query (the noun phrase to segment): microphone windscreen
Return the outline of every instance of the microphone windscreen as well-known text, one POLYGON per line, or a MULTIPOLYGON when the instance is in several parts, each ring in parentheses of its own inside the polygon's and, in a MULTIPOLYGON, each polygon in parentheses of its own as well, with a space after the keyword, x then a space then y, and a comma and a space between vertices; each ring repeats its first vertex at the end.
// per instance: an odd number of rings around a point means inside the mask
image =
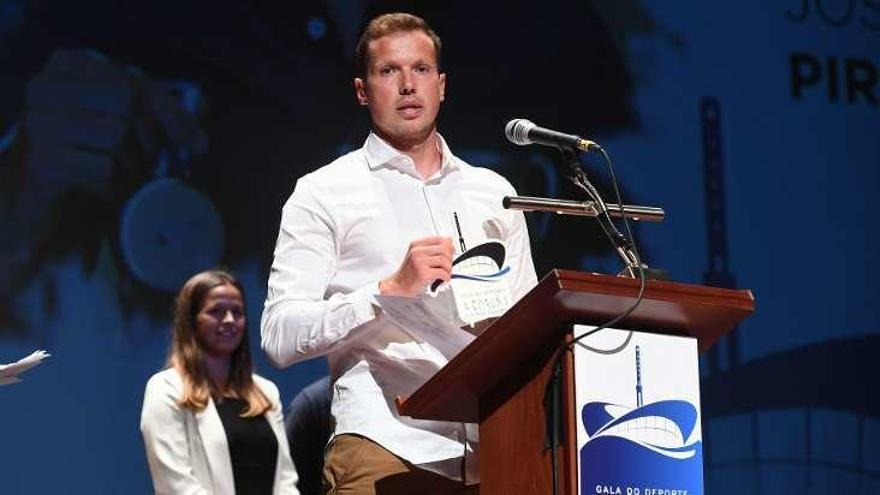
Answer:
POLYGON ((529 139, 528 135, 531 130, 536 125, 527 119, 514 119, 509 121, 505 127, 505 134, 508 140, 513 143, 521 146, 530 144, 533 142, 529 139))

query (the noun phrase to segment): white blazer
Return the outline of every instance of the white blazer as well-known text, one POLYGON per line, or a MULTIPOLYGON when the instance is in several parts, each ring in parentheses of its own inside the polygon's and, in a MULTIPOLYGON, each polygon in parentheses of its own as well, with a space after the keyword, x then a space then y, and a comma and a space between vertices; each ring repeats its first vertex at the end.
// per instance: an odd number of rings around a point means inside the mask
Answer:
MULTIPOLYGON (((204 410, 197 412, 178 406, 177 402, 183 393, 182 379, 176 369, 170 368, 153 375, 146 385, 140 427, 144 439, 149 466, 156 494, 203 494, 222 495, 235 493, 232 465, 225 431, 212 399, 204 410)), ((298 494, 296 487, 297 475, 290 457, 288 444, 284 428, 278 389, 273 383, 255 374, 253 379, 273 405, 265 414, 277 439, 278 451, 273 494, 298 494)))

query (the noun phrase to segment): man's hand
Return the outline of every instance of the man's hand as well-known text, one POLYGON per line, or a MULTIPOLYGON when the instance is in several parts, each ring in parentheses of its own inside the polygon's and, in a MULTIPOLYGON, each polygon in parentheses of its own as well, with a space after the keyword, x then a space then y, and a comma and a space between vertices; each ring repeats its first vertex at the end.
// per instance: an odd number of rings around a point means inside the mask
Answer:
POLYGON ((411 242, 406 255, 399 269, 389 277, 379 282, 380 293, 384 295, 415 296, 424 292, 426 286, 436 280, 449 281, 451 277, 452 262, 454 250, 451 238, 435 236, 415 240, 411 242))

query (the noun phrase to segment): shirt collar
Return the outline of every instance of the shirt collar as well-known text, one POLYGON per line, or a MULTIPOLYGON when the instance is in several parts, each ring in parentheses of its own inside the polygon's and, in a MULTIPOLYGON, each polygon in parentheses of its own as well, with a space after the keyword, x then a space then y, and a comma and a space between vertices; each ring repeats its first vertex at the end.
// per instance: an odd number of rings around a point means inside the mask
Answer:
MULTIPOLYGON (((413 160, 408 156, 402 153, 373 132, 370 132, 364 145, 365 154, 368 166, 374 170, 383 166, 389 166, 418 177, 413 160)), ((451 152, 445 140, 440 134, 436 132, 441 153, 441 166, 437 175, 443 176, 450 171, 458 169, 457 160, 451 152)))

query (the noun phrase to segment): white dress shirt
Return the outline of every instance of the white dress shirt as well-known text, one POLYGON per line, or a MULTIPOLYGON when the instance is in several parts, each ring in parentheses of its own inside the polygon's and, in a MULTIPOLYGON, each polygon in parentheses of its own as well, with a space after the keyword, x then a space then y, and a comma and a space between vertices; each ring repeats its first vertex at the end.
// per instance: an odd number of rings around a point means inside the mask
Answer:
POLYGON ((460 463, 453 462, 470 450, 462 424, 399 417, 394 403, 395 397, 407 397, 452 358, 384 316, 376 299, 379 281, 398 269, 412 240, 435 235, 452 237, 458 250, 458 235, 452 213, 457 214, 465 243, 470 247, 489 240, 499 240, 506 246, 512 301, 516 301, 537 283, 523 213, 502 208, 502 197, 517 194, 509 182, 493 171, 469 165, 452 154, 442 137, 437 136, 442 155, 441 169, 426 181, 418 175, 413 160, 371 133, 362 147, 299 179, 292 195, 284 206, 261 324, 262 347, 274 363, 281 367, 326 354, 333 382, 331 411, 335 421, 335 434, 351 433, 365 436, 403 459, 454 479, 461 479, 460 463))

